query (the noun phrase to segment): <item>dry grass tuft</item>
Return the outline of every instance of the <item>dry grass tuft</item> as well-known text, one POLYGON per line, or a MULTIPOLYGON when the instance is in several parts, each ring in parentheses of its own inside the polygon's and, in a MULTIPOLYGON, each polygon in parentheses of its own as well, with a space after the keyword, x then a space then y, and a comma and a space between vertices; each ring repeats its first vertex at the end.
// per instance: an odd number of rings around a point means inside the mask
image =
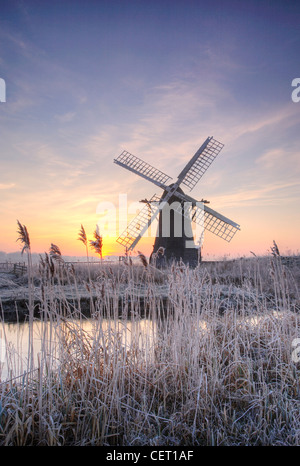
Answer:
POLYGON ((94 249, 95 252, 99 254, 99 255, 102 260, 102 251, 103 241, 99 231, 98 224, 94 232, 94 241, 92 240, 90 240, 90 245, 92 249, 94 249))
POLYGON ((82 224, 81 223, 81 228, 78 235, 78 240, 80 240, 86 247, 87 245, 87 238, 85 230, 82 224))
POLYGON ((59 263, 63 263, 64 261, 62 257, 62 255, 59 247, 56 245, 52 243, 51 244, 49 251, 50 257, 55 261, 59 263))
POLYGON ((143 266, 146 268, 148 267, 148 262, 145 256, 142 252, 138 251, 138 256, 143 266))
POLYGON ((20 241, 23 245, 22 251, 22 255, 25 251, 25 250, 29 250, 30 252, 30 240, 27 228, 24 224, 23 226, 17 219, 18 227, 18 229, 17 234, 18 232, 19 236, 16 241, 20 241))

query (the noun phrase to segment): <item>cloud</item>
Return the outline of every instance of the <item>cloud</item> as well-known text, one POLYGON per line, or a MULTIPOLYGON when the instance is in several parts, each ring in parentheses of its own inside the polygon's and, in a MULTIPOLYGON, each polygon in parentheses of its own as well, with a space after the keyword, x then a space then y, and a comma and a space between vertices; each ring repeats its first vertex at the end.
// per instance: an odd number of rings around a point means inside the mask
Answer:
POLYGON ((265 152, 256 160, 256 164, 260 167, 269 170, 271 169, 281 173, 282 175, 282 170, 291 170, 291 173, 299 172, 300 168, 300 156, 299 150, 290 148, 289 149, 283 148, 275 148, 265 152))
MULTIPOLYGON (((150 191, 151 187, 139 178, 115 167, 112 159, 125 149, 171 176, 175 178, 187 162, 191 158, 207 136, 214 136, 226 145, 221 155, 201 183, 207 193, 203 195, 227 204, 234 205, 257 202, 272 203, 279 191, 280 182, 275 171, 277 162, 283 163, 288 159, 284 145, 286 141, 285 132, 297 119, 295 106, 275 104, 267 107, 264 112, 253 109, 241 114, 242 110, 231 94, 229 89, 225 90, 216 82, 211 83, 207 78, 198 79, 195 75, 186 80, 180 79, 166 81, 145 91, 144 98, 136 117, 132 114, 117 125, 99 125, 99 130, 88 135, 82 147, 87 159, 98 160, 103 168, 99 173, 101 177, 104 169, 106 174, 122 184, 122 191, 130 192, 134 188, 136 194, 144 189, 150 191), (234 186, 238 193, 233 196, 227 192, 234 186), (251 186, 255 178, 255 187, 245 190, 245 186, 251 186), (231 109, 225 104, 232 101, 231 109), (222 196, 220 192, 225 192, 226 196, 222 196), (269 137, 274 132, 274 138, 269 137)), ((298 166, 297 154, 289 147, 288 160, 298 166)), ((294 180, 289 179, 291 189, 295 189, 294 180)))
POLYGON ((15 185, 15 183, 0 183, 0 190, 4 190, 13 188, 15 185))
POLYGON ((220 207, 232 207, 259 206, 265 205, 265 206, 285 204, 285 203, 290 202, 291 197, 295 194, 299 196, 299 183, 295 182, 286 183, 282 182, 272 183, 261 185, 262 186, 254 185, 246 189, 238 189, 229 194, 216 196, 214 197, 213 202, 220 207))
POLYGON ((296 111, 295 107, 293 107, 289 104, 277 106, 269 108, 263 113, 260 110, 260 114, 258 115, 254 112, 250 118, 245 118, 242 123, 238 122, 238 123, 234 129, 235 137, 239 137, 248 133, 257 133, 263 130, 269 129, 273 132, 275 127, 279 128, 281 132, 293 125, 294 125, 297 120, 299 120, 299 112, 296 111))
POLYGON ((67 112, 67 113, 60 115, 55 115, 55 119, 56 119, 61 123, 66 123, 71 122, 74 118, 76 114, 75 112, 67 112))

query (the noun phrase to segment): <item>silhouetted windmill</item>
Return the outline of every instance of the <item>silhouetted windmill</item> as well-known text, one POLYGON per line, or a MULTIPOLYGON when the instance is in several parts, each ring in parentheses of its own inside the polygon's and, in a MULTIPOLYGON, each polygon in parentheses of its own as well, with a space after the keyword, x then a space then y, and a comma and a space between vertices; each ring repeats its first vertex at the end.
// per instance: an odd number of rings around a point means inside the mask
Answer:
POLYGON ((177 181, 169 185, 171 177, 126 151, 122 152, 118 158, 114 159, 115 163, 146 179, 162 189, 163 193, 161 197, 155 195, 149 200, 141 200, 145 205, 138 214, 129 224, 126 229, 116 241, 123 245, 128 251, 133 250, 154 220, 159 214, 159 224, 153 250, 155 253, 160 247, 164 247, 166 260, 181 260, 194 266, 198 260, 198 249, 194 243, 191 221, 229 242, 240 227, 238 224, 218 213, 207 206, 208 201, 204 200, 198 201, 183 192, 179 185, 184 185, 191 191, 198 182, 222 149, 224 145, 209 136, 178 176, 177 181))

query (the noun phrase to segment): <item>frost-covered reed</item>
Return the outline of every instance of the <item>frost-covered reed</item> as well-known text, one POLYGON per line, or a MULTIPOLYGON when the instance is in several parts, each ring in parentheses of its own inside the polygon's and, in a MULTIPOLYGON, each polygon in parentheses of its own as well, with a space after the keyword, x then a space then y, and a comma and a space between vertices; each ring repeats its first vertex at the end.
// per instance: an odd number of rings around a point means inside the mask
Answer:
POLYGON ((10 380, 0 382, 0 445, 234 445, 300 445, 299 396, 300 363, 292 357, 292 341, 300 337, 298 283, 300 272, 298 265, 285 266, 280 257, 254 258, 219 264, 201 264, 194 270, 180 264, 158 272, 144 265, 123 264, 115 267, 101 265, 97 272, 65 271, 65 275, 56 266, 52 275, 43 273, 41 283, 43 289, 40 322, 41 348, 34 367, 29 364, 26 376, 16 378, 11 367, 10 380), (65 297, 64 286, 67 280, 74 285, 75 296, 82 281, 93 294, 92 316, 88 328, 75 299, 72 305, 65 297), (147 319, 141 317, 139 295, 142 291, 147 305, 147 319), (123 296, 121 314, 119 307, 119 294, 123 296))

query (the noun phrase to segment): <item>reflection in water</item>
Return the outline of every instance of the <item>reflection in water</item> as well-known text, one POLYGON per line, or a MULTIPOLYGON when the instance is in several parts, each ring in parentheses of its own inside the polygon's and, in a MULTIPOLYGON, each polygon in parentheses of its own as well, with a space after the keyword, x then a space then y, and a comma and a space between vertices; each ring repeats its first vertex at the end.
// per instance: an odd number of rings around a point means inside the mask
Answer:
MULTIPOLYGON (((77 340, 84 337, 85 341, 95 342, 99 345, 103 344, 105 341, 116 342, 123 347, 125 351, 135 348, 142 349, 147 352, 148 357, 152 353, 156 337, 157 326, 153 320, 144 319, 133 321, 128 320, 84 319, 86 320, 56 321, 49 322, 35 321, 33 324, 33 353, 34 367, 38 367, 37 366, 42 354, 50 362, 53 368, 56 364, 63 349, 61 346, 64 340, 61 338, 62 332, 69 333, 72 339, 76 333, 77 340)), ((28 323, 2 323, 0 327, 0 380, 2 381, 23 375, 28 369, 28 355, 30 335, 28 323)))
MULTIPOLYGON (((77 352, 80 359, 80 351, 87 342, 90 347, 99 348, 105 348, 106 354, 123 351, 138 353, 138 357, 153 360, 154 353, 162 340, 166 349, 171 343, 169 337, 180 341, 180 332, 184 331, 184 322, 174 319, 171 333, 169 324, 149 319, 135 319, 131 320, 98 318, 100 319, 62 320, 48 322, 38 321, 33 322, 33 367, 37 368, 40 361, 46 361, 48 367, 55 368, 70 351, 77 352), (176 339, 176 328, 178 331, 178 340, 176 339)), ((30 333, 28 323, 11 324, 3 323, 0 326, 0 381, 6 380, 21 376, 28 370, 30 333)), ((241 317, 235 320, 235 325, 256 327, 263 323, 265 319, 278 319, 285 315, 274 311, 273 315, 259 316, 251 315, 247 317, 241 317)), ((214 326, 210 327, 205 319, 196 319, 189 323, 189 329, 194 331, 190 338, 201 338, 201 334, 213 331, 214 326)))

